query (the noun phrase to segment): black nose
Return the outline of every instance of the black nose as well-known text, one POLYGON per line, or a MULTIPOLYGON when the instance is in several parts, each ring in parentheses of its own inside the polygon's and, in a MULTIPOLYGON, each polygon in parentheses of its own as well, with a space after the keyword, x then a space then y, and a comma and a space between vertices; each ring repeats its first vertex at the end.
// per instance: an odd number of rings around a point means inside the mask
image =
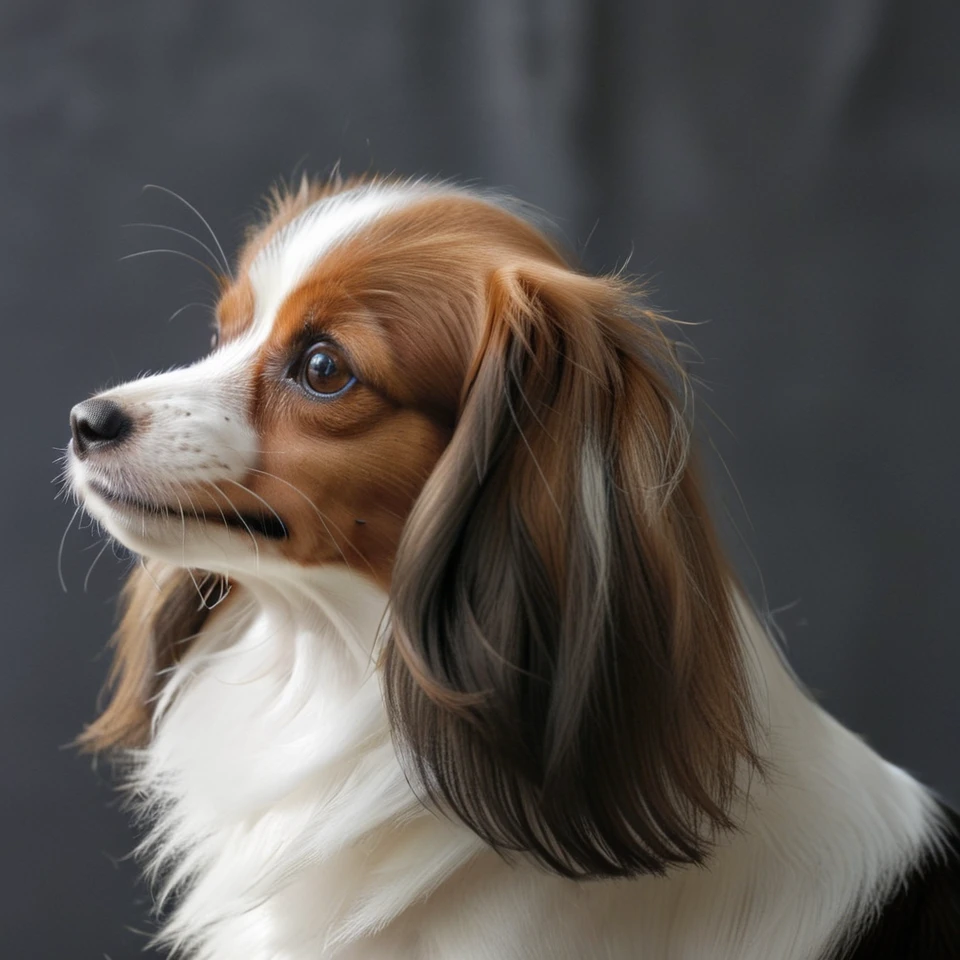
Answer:
POLYGON ((70 421, 75 453, 82 458, 90 451, 104 448, 117 443, 123 439, 131 432, 133 424, 130 418, 117 403, 106 399, 91 399, 76 405, 71 412, 70 421))

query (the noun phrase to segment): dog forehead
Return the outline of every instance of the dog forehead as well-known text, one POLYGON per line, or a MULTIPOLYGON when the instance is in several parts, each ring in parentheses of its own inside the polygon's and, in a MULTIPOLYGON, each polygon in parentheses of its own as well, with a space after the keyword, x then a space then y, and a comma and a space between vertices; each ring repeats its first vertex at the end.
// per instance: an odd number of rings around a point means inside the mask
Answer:
POLYGON ((261 340, 266 338, 283 303, 304 280, 325 254, 379 219, 435 192, 436 188, 421 183, 399 184, 384 184, 379 183, 355 187, 315 202, 288 224, 281 228, 257 254, 249 268, 248 275, 254 302, 253 337, 261 340))

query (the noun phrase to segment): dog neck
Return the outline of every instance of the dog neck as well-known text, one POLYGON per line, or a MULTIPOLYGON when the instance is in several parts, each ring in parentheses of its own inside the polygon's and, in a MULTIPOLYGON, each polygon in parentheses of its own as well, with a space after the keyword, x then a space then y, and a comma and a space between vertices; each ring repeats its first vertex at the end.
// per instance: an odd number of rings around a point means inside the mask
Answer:
POLYGON ((242 580, 169 679, 158 706, 153 741, 139 757, 135 785, 151 827, 142 849, 163 901, 178 893, 161 942, 195 950, 198 957, 330 956, 400 925, 433 897, 469 915, 479 883, 507 889, 523 877, 524 895, 548 898, 557 910, 578 889, 602 905, 626 897, 649 950, 644 956, 807 957, 832 939, 842 920, 858 916, 922 846, 932 814, 928 795, 905 774, 886 763, 820 709, 793 678, 765 628, 745 603, 741 604, 742 639, 758 715, 766 775, 745 784, 740 831, 720 840, 706 869, 687 869, 622 883, 581 885, 542 873, 521 859, 509 865, 494 855, 467 829, 424 808, 404 775, 386 717, 375 661, 387 603, 385 593, 355 573, 328 570, 293 576, 284 573, 242 580))

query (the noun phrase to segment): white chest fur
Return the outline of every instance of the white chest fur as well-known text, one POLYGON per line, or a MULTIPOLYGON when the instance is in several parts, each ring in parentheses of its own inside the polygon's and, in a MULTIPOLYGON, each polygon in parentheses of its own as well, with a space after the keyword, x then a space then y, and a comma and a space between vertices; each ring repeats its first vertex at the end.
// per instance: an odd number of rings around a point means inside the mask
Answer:
POLYGON ((351 573, 324 573, 322 581, 254 587, 226 604, 166 686, 153 742, 140 759, 137 784, 151 828, 143 850, 161 891, 179 891, 162 939, 201 960, 526 960, 813 960, 844 924, 865 910, 871 894, 915 856, 929 833, 929 799, 921 788, 828 718, 797 689, 757 624, 746 639, 754 645, 755 687, 765 703, 772 776, 752 788, 741 835, 719 847, 707 870, 684 870, 668 878, 577 884, 549 876, 525 864, 506 865, 463 828, 421 808, 403 774, 390 738, 372 653, 386 598, 351 573))

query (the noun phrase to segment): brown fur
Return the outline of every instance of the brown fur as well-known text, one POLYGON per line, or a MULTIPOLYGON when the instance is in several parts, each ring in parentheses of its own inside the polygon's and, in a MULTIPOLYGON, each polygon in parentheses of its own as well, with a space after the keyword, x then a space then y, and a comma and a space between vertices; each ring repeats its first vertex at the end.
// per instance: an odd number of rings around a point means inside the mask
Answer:
MULTIPOLYGON (((581 275, 537 230, 504 210, 464 195, 429 198, 386 215, 327 253, 282 306, 252 374, 251 414, 262 439, 261 465, 229 499, 241 510, 257 510, 260 497, 281 514, 290 536, 271 546, 303 565, 347 563, 390 590, 392 630, 383 650, 384 690, 399 746, 425 796, 458 817, 501 851, 527 851, 558 873, 576 877, 632 875, 705 859, 715 834, 732 826, 728 813, 739 773, 755 765, 750 714, 732 601, 732 579, 719 550, 689 457, 689 430, 675 393, 685 382, 657 318, 637 306, 635 290, 622 280, 581 275), (334 402, 307 397, 289 377, 305 347, 326 338, 338 344, 359 382, 334 402)), ((147 736, 158 668, 174 661, 203 620, 180 575, 165 570, 160 594, 140 573, 131 584, 117 643, 110 705, 83 740, 93 749, 140 742, 147 736)), ((239 335, 252 318, 252 293, 245 273, 263 243, 331 188, 302 184, 296 192, 273 198, 270 221, 252 236, 217 313, 225 340, 239 335)), ((197 504, 207 512, 224 506, 208 491, 196 490, 197 504)))
POLYGON ((454 437, 407 523, 394 570, 391 601, 393 631, 384 656, 385 694, 401 744, 427 794, 498 850, 530 852, 554 871, 573 877, 630 875, 703 860, 717 831, 733 826, 727 813, 739 770, 754 763, 751 724, 727 569, 720 555, 687 453, 688 433, 665 375, 676 367, 655 320, 634 310, 628 287, 617 280, 586 277, 556 265, 533 261, 508 264, 489 282, 485 328, 454 437))
MULTIPOLYGON (((211 611, 200 603, 195 582, 188 571, 153 561, 145 561, 145 565, 135 569, 128 578, 122 597, 122 617, 111 642, 113 659, 105 690, 107 705, 96 720, 85 729, 77 741, 83 749, 94 751, 143 745, 149 738, 153 702, 161 687, 161 679, 169 667, 179 660, 192 638, 200 631, 211 611)), ((207 582, 212 596, 218 595, 217 586, 207 582)))

